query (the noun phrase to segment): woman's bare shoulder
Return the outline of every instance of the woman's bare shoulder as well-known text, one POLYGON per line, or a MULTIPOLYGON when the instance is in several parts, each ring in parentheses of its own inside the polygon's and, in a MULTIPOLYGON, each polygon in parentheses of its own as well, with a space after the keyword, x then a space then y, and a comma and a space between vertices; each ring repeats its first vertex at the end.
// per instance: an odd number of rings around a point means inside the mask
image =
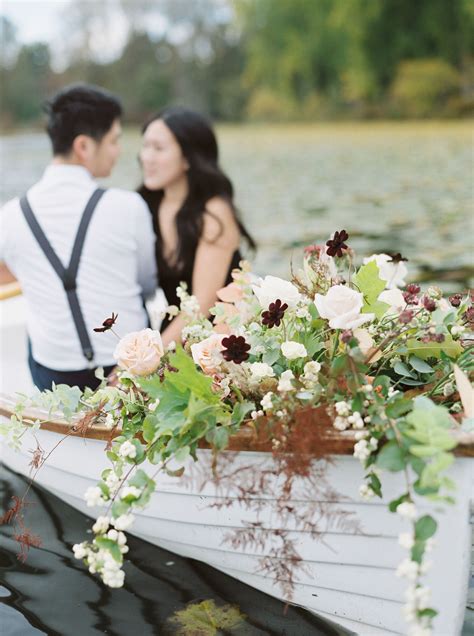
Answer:
POLYGON ((222 240, 226 243, 234 243, 238 244, 240 236, 239 230, 231 204, 223 197, 215 196, 207 201, 205 211, 203 218, 204 223, 203 230, 203 238, 208 242, 221 242, 222 240))

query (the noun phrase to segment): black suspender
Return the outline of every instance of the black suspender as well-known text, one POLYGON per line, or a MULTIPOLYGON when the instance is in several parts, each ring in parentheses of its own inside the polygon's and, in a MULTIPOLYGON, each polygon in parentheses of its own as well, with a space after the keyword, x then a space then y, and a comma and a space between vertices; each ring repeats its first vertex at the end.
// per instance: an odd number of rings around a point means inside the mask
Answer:
POLYGON ((73 247, 69 265, 66 269, 57 256, 37 220, 25 195, 20 200, 20 205, 25 218, 33 234, 49 262, 62 282, 64 287, 84 356, 91 365, 94 357, 94 353, 84 320, 76 290, 76 279, 85 238, 91 218, 97 204, 106 190, 98 187, 93 193, 86 206, 83 213, 73 247))

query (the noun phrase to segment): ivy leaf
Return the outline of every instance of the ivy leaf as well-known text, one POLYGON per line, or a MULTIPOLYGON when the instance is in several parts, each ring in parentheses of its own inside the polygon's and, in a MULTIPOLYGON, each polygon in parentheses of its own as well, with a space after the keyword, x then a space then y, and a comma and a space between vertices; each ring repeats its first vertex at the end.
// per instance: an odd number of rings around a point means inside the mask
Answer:
POLYGON ((233 425, 238 425, 242 423, 247 414, 251 412, 255 407, 253 402, 243 401, 245 402, 237 402, 233 409, 231 420, 233 425))
POLYGON ((380 319, 386 312, 390 308, 388 304, 378 300, 379 295, 384 291, 386 282, 379 278, 379 269, 375 261, 371 261, 360 268, 353 278, 355 284, 360 292, 362 292, 364 299, 364 305, 362 309, 362 313, 374 313, 376 317, 380 319))

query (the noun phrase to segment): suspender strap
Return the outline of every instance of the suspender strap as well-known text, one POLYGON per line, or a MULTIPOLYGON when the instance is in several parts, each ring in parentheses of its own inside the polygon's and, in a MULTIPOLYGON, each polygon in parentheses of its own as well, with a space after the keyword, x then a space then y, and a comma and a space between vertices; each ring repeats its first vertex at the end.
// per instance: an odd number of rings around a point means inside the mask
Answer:
POLYGON ((76 290, 76 280, 82 251, 88 227, 97 204, 106 190, 97 187, 90 198, 83 213, 73 247, 69 264, 66 270, 57 256, 37 220, 25 195, 20 200, 20 205, 25 218, 33 234, 49 262, 62 282, 66 293, 71 312, 84 356, 91 363, 94 356, 92 345, 86 327, 76 290))

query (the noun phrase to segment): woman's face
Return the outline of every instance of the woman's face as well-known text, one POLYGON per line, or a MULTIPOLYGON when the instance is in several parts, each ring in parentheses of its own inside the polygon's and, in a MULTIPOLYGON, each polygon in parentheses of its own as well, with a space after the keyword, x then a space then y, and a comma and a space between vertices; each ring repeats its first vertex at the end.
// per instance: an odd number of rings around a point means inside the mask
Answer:
POLYGON ((162 120, 158 119, 152 122, 147 128, 143 136, 143 142, 139 156, 143 172, 144 185, 151 190, 158 190, 165 189, 185 177, 188 168, 188 164, 176 139, 171 131, 162 120))

